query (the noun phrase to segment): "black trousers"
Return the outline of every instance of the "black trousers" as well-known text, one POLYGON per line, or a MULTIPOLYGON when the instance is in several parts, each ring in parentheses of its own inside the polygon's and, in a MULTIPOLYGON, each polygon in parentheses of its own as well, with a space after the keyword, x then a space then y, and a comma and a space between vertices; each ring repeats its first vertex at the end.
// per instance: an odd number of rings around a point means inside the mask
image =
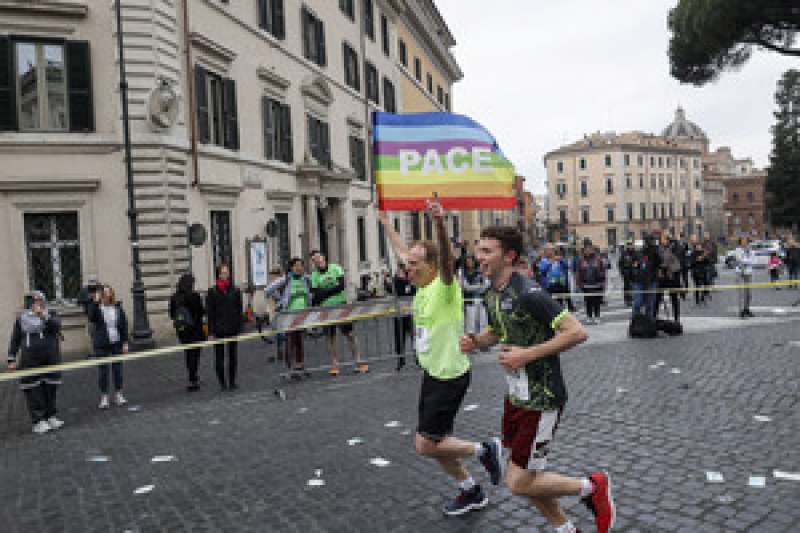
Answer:
POLYGON ((406 349, 406 341, 412 332, 412 320, 410 316, 405 316, 403 317, 398 317, 394 318, 394 329, 395 351, 397 355, 401 357, 405 355, 406 349))
POLYGON ((238 342, 228 342, 230 343, 219 344, 215 345, 215 368, 219 383, 223 387, 227 385, 235 385, 236 381, 238 357, 238 342), (226 382, 225 367, 225 357, 226 345, 228 354, 228 379, 226 382))
POLYGON ((48 419, 56 414, 56 397, 57 385, 44 383, 40 383, 38 386, 27 388, 23 390, 25 395, 32 422, 36 424, 41 421, 48 419))
POLYGON ((191 383, 198 383, 198 373, 199 359, 202 349, 200 348, 196 348, 185 350, 185 357, 188 374, 188 378, 191 383))
POLYGON ((705 301, 708 291, 703 288, 708 287, 707 277, 705 271, 693 271, 693 281, 696 289, 704 289, 704 290, 694 290, 695 298, 695 303, 698 304, 705 301))
POLYGON ((630 306, 633 301, 633 297, 632 290, 633 288, 630 276, 624 276, 623 279, 623 298, 626 305, 630 306))
POLYGON ((584 288, 583 292, 588 294, 584 297, 586 308, 586 313, 589 318, 599 318, 601 303, 603 294, 601 288, 584 288), (592 293, 591 297, 588 293, 592 293))

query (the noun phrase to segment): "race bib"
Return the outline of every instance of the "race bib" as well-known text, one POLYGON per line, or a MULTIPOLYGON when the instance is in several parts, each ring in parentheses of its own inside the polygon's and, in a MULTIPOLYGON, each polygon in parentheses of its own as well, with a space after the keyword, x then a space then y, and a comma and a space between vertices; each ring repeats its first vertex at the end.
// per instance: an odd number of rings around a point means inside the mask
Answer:
POLYGON ((417 353, 424 353, 428 352, 429 348, 429 337, 430 333, 428 328, 418 326, 415 329, 415 345, 417 353))
POLYGON ((508 386, 509 395, 512 397, 522 401, 530 401, 530 395, 528 377, 525 368, 521 368, 516 370, 508 371, 506 375, 508 386))

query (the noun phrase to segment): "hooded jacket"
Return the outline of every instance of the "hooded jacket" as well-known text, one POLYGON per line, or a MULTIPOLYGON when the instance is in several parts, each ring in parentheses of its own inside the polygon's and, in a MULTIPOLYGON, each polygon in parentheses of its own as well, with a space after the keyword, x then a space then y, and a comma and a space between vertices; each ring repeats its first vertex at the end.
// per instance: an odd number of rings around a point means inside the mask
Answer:
MULTIPOLYGON (((61 360, 60 351, 61 329, 61 322, 56 313, 47 309, 45 301, 45 318, 41 318, 29 309, 25 310, 15 322, 9 344, 8 359, 9 363, 17 363, 18 370, 58 364, 61 360)), ((56 384, 60 382, 60 374, 50 374, 43 376, 34 376, 21 379, 22 388, 36 386, 41 382, 56 384)), ((36 291, 33 296, 44 300, 44 295, 36 291)))

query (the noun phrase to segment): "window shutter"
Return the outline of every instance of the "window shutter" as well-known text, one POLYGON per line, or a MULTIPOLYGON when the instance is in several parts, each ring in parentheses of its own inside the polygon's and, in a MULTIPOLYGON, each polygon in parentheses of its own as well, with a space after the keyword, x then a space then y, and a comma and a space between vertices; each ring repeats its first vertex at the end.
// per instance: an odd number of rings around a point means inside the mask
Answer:
POLYGON ((282 114, 281 127, 282 141, 283 139, 281 159, 285 162, 290 164, 293 163, 293 146, 291 116, 290 108, 289 105, 281 105, 280 108, 282 114))
POLYGON ((272 4, 273 14, 273 35, 278 39, 285 39, 285 19, 284 0, 273 0, 272 4))
POLYGON ((331 154, 330 149, 329 128, 328 124, 324 123, 320 123, 320 138, 321 152, 323 155, 324 165, 330 168, 331 166, 331 154))
POLYGON ((326 58, 326 48, 325 39, 324 24, 322 20, 317 20, 316 22, 318 30, 318 37, 319 41, 318 46, 318 50, 319 62, 320 66, 326 66, 327 63, 326 58))
POLYGON ((275 127, 276 117, 274 116, 273 109, 272 100, 265 96, 262 99, 263 129, 264 141, 264 155, 266 160, 275 159, 276 157, 275 134, 275 127))
POLYGON ((0 131, 12 131, 18 129, 15 96, 15 79, 13 69, 13 47, 10 39, 4 36, 0 36, 0 131))
POLYGON ((258 0, 258 21, 259 27, 267 31, 272 30, 269 28, 268 7, 268 0, 258 0))
POLYGON ((198 142, 206 144, 210 142, 210 131, 207 84, 206 70, 202 67, 196 64, 195 68, 194 81, 195 99, 197 119, 197 126, 198 142))
POLYGON ((88 132, 94 130, 94 118, 92 98, 92 83, 90 53, 89 43, 85 41, 72 41, 65 44, 66 49, 69 108, 69 130, 75 132, 88 132))
POLYGON ((234 150, 239 150, 239 145, 238 118, 237 113, 236 90, 236 84, 235 80, 227 79, 223 79, 223 106, 224 128, 224 147, 234 150))
POLYGON ((316 159, 318 159, 319 151, 319 139, 318 132, 317 123, 313 117, 308 116, 307 123, 308 121, 308 131, 309 141, 308 139, 309 150, 312 156, 316 159))

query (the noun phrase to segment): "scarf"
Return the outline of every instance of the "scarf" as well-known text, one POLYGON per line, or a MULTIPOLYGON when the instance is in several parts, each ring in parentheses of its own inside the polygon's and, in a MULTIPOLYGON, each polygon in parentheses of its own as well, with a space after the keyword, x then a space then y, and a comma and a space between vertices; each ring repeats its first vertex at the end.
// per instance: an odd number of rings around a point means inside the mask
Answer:
POLYGON ((224 280, 220 279, 216 279, 216 286, 219 291, 223 293, 227 293, 231 283, 229 279, 224 280))

